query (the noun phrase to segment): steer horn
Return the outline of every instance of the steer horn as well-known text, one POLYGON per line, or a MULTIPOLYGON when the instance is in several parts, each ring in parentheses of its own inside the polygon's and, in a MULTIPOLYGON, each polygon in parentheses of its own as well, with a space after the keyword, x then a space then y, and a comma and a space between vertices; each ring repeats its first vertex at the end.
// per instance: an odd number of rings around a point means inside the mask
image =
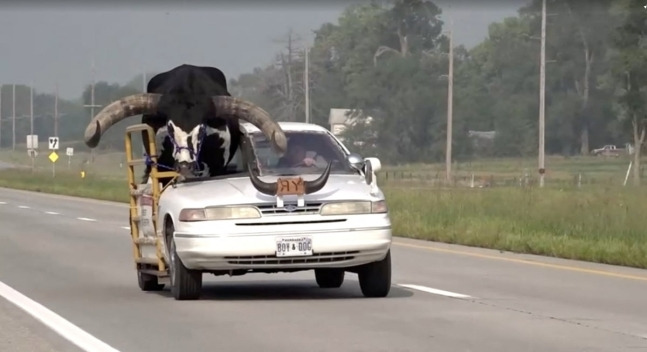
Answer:
POLYGON ((282 129, 276 122, 272 120, 270 114, 258 106, 248 101, 229 96, 213 96, 212 100, 218 115, 232 115, 245 120, 256 126, 272 143, 275 151, 281 156, 287 151, 287 139, 282 129))
POLYGON ((161 96, 160 94, 144 93, 126 96, 110 104, 100 111, 91 121, 87 127, 85 133, 85 142, 88 147, 95 148, 98 144, 103 133, 113 125, 128 117, 143 114, 154 113, 161 96))
MULTIPOLYGON (((276 195, 278 188, 278 182, 274 182, 268 183, 261 180, 259 178, 255 171, 256 169, 252 163, 248 163, 248 168, 252 185, 260 192, 269 195, 276 195)), ((332 164, 332 160, 327 166, 323 173, 316 179, 311 181, 304 181, 304 186, 305 194, 309 194, 314 193, 322 189, 325 185, 329 177, 332 164)))
MULTIPOLYGON (((85 142, 88 147, 93 148, 97 146, 103 133, 113 125, 128 117, 143 114, 150 114, 155 113, 162 95, 154 93, 141 93, 128 96, 118 100, 105 107, 95 116, 87 127, 85 133, 85 142)), ((213 96, 212 100, 218 115, 231 115, 248 121, 261 130, 267 138, 271 140, 275 151, 282 156, 287 151, 287 139, 283 131, 277 123, 271 119, 269 113, 252 103, 244 100, 228 96, 213 96)))

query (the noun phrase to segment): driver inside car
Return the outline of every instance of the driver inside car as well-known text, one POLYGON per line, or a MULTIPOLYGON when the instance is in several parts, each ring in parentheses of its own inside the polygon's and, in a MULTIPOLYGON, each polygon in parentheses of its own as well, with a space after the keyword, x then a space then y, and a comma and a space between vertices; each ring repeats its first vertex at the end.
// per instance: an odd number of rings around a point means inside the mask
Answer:
POLYGON ((288 147, 287 154, 279 160, 277 166, 280 167, 287 167, 287 168, 303 166, 307 167, 314 166, 319 166, 320 162, 315 158, 307 156, 307 151, 305 147, 301 144, 295 141, 290 140, 288 147))

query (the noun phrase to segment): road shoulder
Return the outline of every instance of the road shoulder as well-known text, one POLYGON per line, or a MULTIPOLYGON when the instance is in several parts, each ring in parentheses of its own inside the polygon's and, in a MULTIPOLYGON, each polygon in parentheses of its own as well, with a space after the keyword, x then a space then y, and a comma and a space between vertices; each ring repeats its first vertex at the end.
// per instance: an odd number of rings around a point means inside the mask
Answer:
POLYGON ((5 299, 0 296, 0 351, 7 352, 22 352, 26 351, 35 352, 79 352, 82 351, 72 344, 68 342, 60 336, 5 299))

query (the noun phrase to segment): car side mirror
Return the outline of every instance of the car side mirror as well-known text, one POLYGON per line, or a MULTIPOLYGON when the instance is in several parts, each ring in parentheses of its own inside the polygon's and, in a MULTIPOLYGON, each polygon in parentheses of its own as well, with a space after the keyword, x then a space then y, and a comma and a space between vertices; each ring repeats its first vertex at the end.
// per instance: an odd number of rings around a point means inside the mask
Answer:
POLYGON ((364 165, 364 169, 365 179, 367 184, 370 185, 373 183, 374 175, 374 170, 372 164, 370 160, 366 160, 365 164, 364 165))
POLYGON ((374 157, 371 157, 364 159, 364 161, 366 164, 370 164, 373 172, 377 172, 381 170, 381 162, 379 159, 379 158, 374 157))
POLYGON ((365 179, 368 185, 372 185, 375 181, 376 176, 375 173, 381 169, 381 163, 379 159, 374 157, 364 159, 364 169, 365 179))
POLYGON ((348 162, 352 165, 351 166, 361 171, 365 163, 364 159, 359 154, 355 153, 350 153, 347 158, 348 162))

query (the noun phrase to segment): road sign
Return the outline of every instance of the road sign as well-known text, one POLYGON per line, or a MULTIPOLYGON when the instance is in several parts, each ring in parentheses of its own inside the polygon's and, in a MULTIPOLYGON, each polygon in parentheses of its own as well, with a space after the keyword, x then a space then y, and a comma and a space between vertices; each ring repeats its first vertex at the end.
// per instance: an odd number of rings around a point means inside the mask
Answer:
POLYGON ((56 152, 54 151, 49 155, 49 158, 54 164, 58 159, 59 158, 56 152))
POLYGON ((26 142, 27 144, 27 149, 38 149, 38 135, 28 135, 26 136, 27 140, 26 142))
POLYGON ((67 147, 66 150, 66 155, 71 157, 72 155, 73 157, 73 148, 71 147, 67 147))
POLYGON ((52 150, 58 150, 59 148, 59 137, 49 137, 49 141, 48 139, 49 145, 49 149, 52 150))

